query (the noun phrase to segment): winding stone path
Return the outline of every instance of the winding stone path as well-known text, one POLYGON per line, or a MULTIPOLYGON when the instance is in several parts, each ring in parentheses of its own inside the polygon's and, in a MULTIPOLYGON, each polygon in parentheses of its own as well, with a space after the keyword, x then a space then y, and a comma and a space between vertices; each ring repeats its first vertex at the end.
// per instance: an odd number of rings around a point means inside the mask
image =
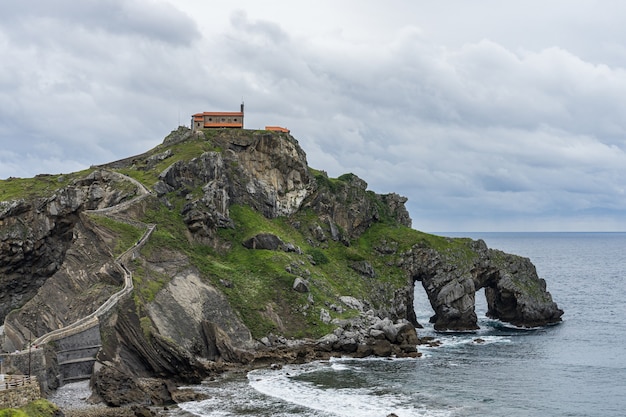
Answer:
MULTIPOLYGON (((146 229, 140 240, 115 259, 115 265, 122 273, 124 277, 124 288, 112 295, 92 313, 62 328, 53 330, 39 337, 31 342, 31 346, 40 346, 57 340, 59 346, 69 345, 69 348, 61 348, 57 352, 57 359, 61 372, 61 383, 91 378, 90 371, 100 347, 99 331, 88 332, 100 325, 99 318, 108 312, 121 300, 134 290, 132 272, 124 265, 133 259, 148 240, 156 228, 156 224, 148 224, 129 220, 114 215, 149 196, 151 192, 142 184, 134 179, 122 174, 112 171, 108 172, 123 179, 130 181, 138 187, 139 195, 132 199, 113 206, 102 209, 87 211, 91 213, 110 217, 115 220, 129 223, 135 226, 142 226, 146 229), (86 337, 76 336, 84 332, 86 337), (71 342, 63 343, 71 338, 71 342)), ((22 354, 29 351, 28 347, 14 354, 22 354)))

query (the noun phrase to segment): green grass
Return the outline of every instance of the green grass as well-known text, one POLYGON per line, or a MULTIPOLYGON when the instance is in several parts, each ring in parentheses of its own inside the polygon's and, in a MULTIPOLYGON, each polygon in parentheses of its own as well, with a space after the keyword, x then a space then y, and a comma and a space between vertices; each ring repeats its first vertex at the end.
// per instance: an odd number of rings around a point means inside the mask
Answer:
POLYGON ((132 178, 138 181, 146 187, 150 188, 157 182, 158 178, 158 174, 151 170, 150 171, 129 169, 125 168, 120 169, 116 169, 116 171, 127 176, 132 178))
POLYGON ((7 201, 21 198, 26 199, 51 196, 56 191, 71 184, 74 179, 80 178, 86 176, 94 170, 92 169, 69 174, 45 175, 39 175, 33 178, 9 178, 4 180, 0 180, 0 201, 7 201))
POLYGON ((324 253, 324 252, 316 248, 315 248, 308 250, 307 254, 311 256, 311 258, 315 265, 322 265, 330 263, 328 258, 324 253))
POLYGON ((148 272, 139 261, 134 261, 133 266, 133 285, 135 288, 135 303, 139 305, 144 305, 153 301, 158 293, 170 282, 171 278, 165 274, 154 271, 148 272))
MULTIPOLYGON (((136 164, 130 167, 117 169, 117 171, 137 180, 150 189, 158 180, 160 175, 166 168, 179 161, 188 161, 210 151, 219 152, 221 149, 210 140, 190 140, 167 147, 161 144, 147 153, 148 156, 142 160, 138 160, 136 164), (153 165, 148 166, 148 159, 150 155, 154 155, 166 152, 168 150, 172 151, 172 155, 160 161, 153 165)), ((212 138, 215 134, 211 132, 205 132, 206 138, 212 138)))
POLYGON ((139 228, 124 222, 119 221, 100 215, 94 214, 90 214, 89 217, 95 223, 112 231, 116 236, 116 242, 113 251, 115 256, 117 257, 130 248, 142 237, 145 232, 145 228, 139 228))
POLYGON ((330 192, 335 193, 339 190, 339 188, 347 185, 347 181, 351 180, 354 174, 345 174, 337 178, 329 178, 325 171, 316 170, 312 168, 309 168, 310 173, 313 175, 319 187, 323 188, 327 188, 330 192))
MULTIPOLYGON (((233 206, 230 213, 236 225, 235 229, 226 229, 218 231, 223 239, 233 243, 227 254, 217 254, 205 247, 195 246, 191 253, 192 263, 215 285, 219 285, 220 280, 228 280, 234 287, 222 289, 233 307, 240 313, 243 320, 255 337, 261 337, 271 331, 276 332, 276 324, 267 317, 266 311, 270 305, 283 319, 287 336, 301 337, 308 336, 320 336, 328 332, 328 326, 319 322, 319 309, 327 303, 338 303, 337 294, 346 295, 358 286, 356 282, 360 277, 351 284, 345 278, 346 274, 355 275, 342 260, 334 263, 322 249, 311 247, 306 243, 305 238, 283 219, 269 220, 248 207, 240 206, 233 206), (247 249, 240 243, 261 232, 275 234, 284 241, 301 247, 305 254, 289 253, 278 251, 254 250, 247 249), (312 281, 311 290, 316 305, 311 306, 308 301, 308 294, 298 293, 292 290, 293 281, 299 274, 312 281), (293 273, 287 272, 287 267, 300 268, 293 273), (308 253, 316 260, 315 265, 309 262, 308 253)), ((337 243, 337 248, 344 246, 337 243)))
MULTIPOLYGON (((382 292, 382 297, 391 297, 398 286, 406 284, 406 277, 400 269, 390 267, 382 261, 372 263, 381 276, 375 280, 364 278, 349 267, 352 262, 371 259, 374 243, 368 242, 366 237, 349 248, 338 242, 330 241, 323 247, 311 244, 303 232, 312 224, 319 221, 317 215, 308 209, 291 218, 268 219, 248 206, 230 206, 230 216, 236 225, 234 229, 218 229, 219 240, 230 242, 230 249, 224 253, 189 240, 180 212, 185 200, 174 194, 166 196, 174 208, 170 209, 157 203, 149 207, 142 221, 149 223, 157 223, 158 227, 144 249, 146 256, 163 247, 181 252, 188 257, 204 278, 223 291, 231 304, 255 337, 262 337, 269 332, 278 332, 278 324, 272 320, 269 309, 280 316, 285 326, 284 335, 296 337, 318 337, 332 330, 332 326, 323 324, 319 319, 320 310, 331 304, 340 304, 337 296, 348 295, 366 299, 372 290, 382 292), (280 237, 284 242, 293 244, 301 248, 302 254, 277 251, 248 250, 241 243, 259 233, 271 233, 280 237), (297 275, 309 280, 314 304, 308 303, 309 294, 303 294, 293 291, 292 284, 297 275), (220 281, 232 282, 232 288, 225 288, 220 281), (302 223, 299 229, 292 227, 293 222, 302 223), (394 284, 381 290, 381 283, 394 284), (292 268, 293 274, 287 271, 287 267, 292 268)), ((138 303, 142 304, 151 301, 155 295, 168 281, 167 277, 148 276, 139 266, 134 274, 138 303)), ((402 226, 393 238, 407 242, 415 238, 411 229, 402 226)), ((340 179, 328 181, 337 187, 344 186, 352 177, 350 173, 340 179)), ((331 313, 333 317, 348 317, 359 313, 347 310, 343 314, 331 313)), ((372 234, 371 240, 379 238, 378 234, 372 234)))
MULTIPOLYGON (((392 297, 396 288, 406 285, 406 274, 395 266, 389 266, 386 258, 372 255, 374 240, 380 239, 385 229, 381 227, 379 232, 364 236, 352 245, 348 247, 338 242, 328 242, 326 247, 312 246, 299 231, 290 226, 290 221, 284 218, 269 220, 247 207, 232 207, 231 216, 235 221, 236 229, 219 231, 223 238, 233 242, 232 248, 226 256, 218 260, 209 253, 195 259, 196 264, 204 263, 203 271, 216 279, 228 279, 235 284, 233 289, 224 289, 232 304, 242 313, 245 322, 256 336, 261 335, 268 330, 261 313, 265 305, 272 303, 284 306, 286 318, 302 325, 305 331, 295 331, 287 336, 322 336, 330 328, 319 321, 319 310, 331 304, 340 304, 337 296, 348 295, 367 300, 374 291, 381 293, 381 300, 392 297), (305 254, 287 253, 245 249, 240 242, 261 232, 272 233, 300 247, 305 254), (315 304, 302 311, 308 304, 306 295, 295 293, 291 288, 294 278, 299 274, 308 279, 315 304), (351 262, 369 260, 380 275, 375 279, 363 277, 349 267, 351 262), (300 265, 300 269, 293 274, 286 272, 286 266, 300 265)), ((405 247, 410 248, 410 242, 417 232, 405 227, 397 227, 396 238, 401 241, 406 240, 405 247)), ((292 219, 301 223, 300 230, 307 230, 310 222, 317 221, 316 217, 305 211, 292 219)), ((346 317, 358 313, 347 310, 342 316, 332 312, 333 317, 346 317)))
POLYGON ((33 401, 22 407, 15 409, 8 408, 0 409, 0 417, 53 417, 55 412, 59 411, 58 407, 54 404, 44 399, 38 399, 40 400, 33 401))
POLYGON ((146 340, 148 340, 151 338, 153 330, 154 329, 151 321, 149 317, 145 316, 140 318, 140 324, 142 331, 143 334, 146 340))

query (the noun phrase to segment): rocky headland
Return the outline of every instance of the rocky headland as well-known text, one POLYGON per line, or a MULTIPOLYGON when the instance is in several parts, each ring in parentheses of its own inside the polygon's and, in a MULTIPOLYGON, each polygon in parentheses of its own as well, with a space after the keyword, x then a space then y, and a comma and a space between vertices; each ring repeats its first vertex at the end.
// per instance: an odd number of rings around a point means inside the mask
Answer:
POLYGON ((154 149, 142 154, 73 174, 0 181, 0 319, 4 324, 2 347, 6 353, 24 348, 35 338, 44 343, 44 364, 37 371, 49 390, 72 378, 90 378, 95 400, 113 406, 141 403, 159 405, 192 399, 195 394, 175 389, 180 384, 194 383, 225 370, 303 362, 339 355, 416 357, 419 341, 412 299, 416 284, 425 290, 434 312, 432 319, 437 330, 476 330, 475 292, 485 289, 489 316, 525 328, 559 323, 562 314, 529 259, 488 248, 481 240, 443 238, 414 230, 402 196, 370 192, 365 181, 350 173, 334 179, 308 166, 305 152, 288 133, 244 130, 210 130, 194 133, 181 126, 154 149), (63 371, 78 360, 69 355, 91 347, 93 358, 87 371, 63 371), (77 345, 77 333, 91 331, 88 346, 77 345))

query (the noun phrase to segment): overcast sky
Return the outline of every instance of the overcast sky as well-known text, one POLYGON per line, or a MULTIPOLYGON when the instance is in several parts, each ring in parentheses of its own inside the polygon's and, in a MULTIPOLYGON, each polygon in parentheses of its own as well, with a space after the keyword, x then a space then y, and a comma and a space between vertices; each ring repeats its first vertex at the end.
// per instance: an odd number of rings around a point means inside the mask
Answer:
POLYGON ((245 128, 255 129, 274 124, 288 127, 304 149, 311 167, 327 171, 332 178, 351 171, 366 181, 373 192, 404 194, 415 228, 424 231, 626 231, 626 1, 567 0, 508 2, 500 0, 455 1, 345 0, 286 1, 120 0, 4 0, 0 1, 0 178, 66 173, 140 153, 157 145, 180 124, 189 126, 190 114, 203 111, 237 111, 243 97, 246 107, 245 128))

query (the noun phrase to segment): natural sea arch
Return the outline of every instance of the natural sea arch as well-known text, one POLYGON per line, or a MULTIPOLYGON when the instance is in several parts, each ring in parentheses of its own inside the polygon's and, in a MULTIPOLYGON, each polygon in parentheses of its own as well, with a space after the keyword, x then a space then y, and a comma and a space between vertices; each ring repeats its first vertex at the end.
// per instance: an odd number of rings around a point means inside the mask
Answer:
MULTIPOLYGON (((414 296, 416 286, 422 286, 435 313, 431 319, 436 330, 466 331, 479 329, 475 307, 477 291, 484 289, 488 317, 522 327, 535 327, 560 322, 563 313, 553 301, 551 295, 546 289, 546 281, 538 277, 534 265, 526 258, 487 248, 483 241, 474 241, 469 244, 477 256, 470 262, 454 262, 455 259, 445 259, 446 254, 442 255, 429 248, 414 248, 408 263, 414 296)), ((414 311, 408 316, 412 320, 418 321, 414 311)))

